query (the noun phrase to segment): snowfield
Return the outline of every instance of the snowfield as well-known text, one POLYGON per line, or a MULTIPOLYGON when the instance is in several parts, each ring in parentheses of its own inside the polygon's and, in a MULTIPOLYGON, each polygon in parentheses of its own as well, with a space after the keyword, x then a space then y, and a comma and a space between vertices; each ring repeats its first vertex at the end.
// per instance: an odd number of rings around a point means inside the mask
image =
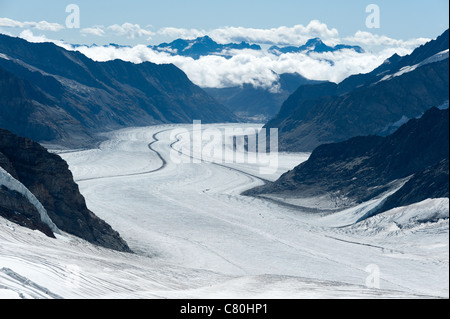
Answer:
POLYGON ((0 218, 0 298, 437 298, 449 298, 449 199, 433 199, 407 207, 395 209, 357 224, 357 220, 381 202, 382 198, 333 214, 314 214, 292 205, 282 205, 282 199, 273 200, 240 196, 243 191, 276 179, 308 158, 308 154, 279 154, 277 171, 270 175, 261 174, 258 164, 226 164, 210 155, 201 163, 193 163, 188 156, 199 157, 198 149, 187 155, 183 148, 186 138, 170 139, 172 130, 182 128, 192 131, 192 126, 165 125, 116 131, 108 134, 109 140, 98 149, 60 154, 68 163, 90 209, 120 233, 136 254, 124 254, 97 247, 64 233, 51 240, 40 233, 20 227, 0 218), (189 163, 177 164, 170 159, 174 149, 179 150, 189 163))

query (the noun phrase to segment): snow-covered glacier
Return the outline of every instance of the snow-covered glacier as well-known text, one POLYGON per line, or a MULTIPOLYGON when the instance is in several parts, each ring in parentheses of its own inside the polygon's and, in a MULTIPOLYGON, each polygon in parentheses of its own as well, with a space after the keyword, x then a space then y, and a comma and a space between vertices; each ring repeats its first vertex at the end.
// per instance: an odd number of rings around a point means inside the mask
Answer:
MULTIPOLYGON (((56 240, 0 219, 0 298, 269 298, 397 298, 448 297, 449 251, 448 199, 436 199, 381 214, 358 224, 354 223, 383 198, 337 213, 313 213, 282 201, 241 196, 243 191, 273 180, 307 159, 309 154, 279 154, 277 171, 270 175, 262 175, 257 164, 239 163, 221 163, 212 156, 199 163, 187 160, 183 164, 171 161, 171 153, 182 149, 183 139, 170 139, 174 129, 192 130, 192 126, 166 125, 143 128, 131 128, 108 133, 108 140, 97 149, 60 154, 68 163, 90 209, 120 233, 136 254, 124 254, 94 246, 67 234, 58 235, 56 240), (378 285, 368 285, 377 268, 378 285)), ((180 156, 199 156, 195 149, 189 155, 179 151, 180 156)))

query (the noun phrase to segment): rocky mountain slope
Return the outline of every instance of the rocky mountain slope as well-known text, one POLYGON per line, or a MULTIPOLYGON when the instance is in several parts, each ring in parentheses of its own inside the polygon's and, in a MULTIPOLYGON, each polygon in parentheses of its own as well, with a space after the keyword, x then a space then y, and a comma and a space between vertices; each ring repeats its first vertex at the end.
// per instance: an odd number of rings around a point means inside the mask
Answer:
POLYGON ((276 195, 285 198, 309 198, 311 203, 323 201, 328 201, 336 203, 336 209, 344 208, 368 201, 380 195, 398 188, 385 202, 371 214, 378 213, 400 206, 404 206, 419 202, 428 198, 440 198, 449 196, 449 109, 441 110, 433 107, 419 119, 411 120, 402 126, 393 134, 386 137, 374 136, 356 137, 341 143, 328 144, 320 146, 313 152, 309 160, 282 176, 278 181, 247 192, 248 195, 276 195))
MULTIPOLYGON (((34 230, 38 230, 50 237, 55 238, 54 231, 51 224, 46 222, 47 215, 43 217, 40 210, 43 207, 38 207, 36 198, 31 199, 30 192, 17 179, 11 176, 7 171, 2 168, 2 165, 10 165, 9 161, 0 152, 0 216, 5 218, 21 226, 34 230)), ((12 173, 14 173, 14 168, 9 168, 12 173)))
MULTIPOLYGON (((84 197, 80 193, 66 162, 57 155, 49 153, 45 148, 29 139, 20 137, 6 130, 0 129, 0 164, 3 170, 29 190, 44 208, 52 222, 61 230, 84 239, 94 244, 119 251, 130 252, 128 245, 107 223, 97 217, 87 208, 84 197)), ((41 220, 36 210, 24 196, 14 190, 9 189, 3 185, 0 189, 0 215, 10 220, 31 228, 40 230, 49 236, 53 236, 53 232, 41 220)))
POLYGON ((420 115, 432 106, 437 107, 449 101, 449 61, 448 57, 449 39, 448 30, 436 39, 418 48, 410 55, 403 57, 394 55, 379 67, 370 73, 352 76, 338 84, 330 83, 302 86, 286 100, 277 116, 266 124, 266 128, 278 128, 280 135, 280 151, 310 151, 322 144, 343 141, 354 136, 374 134, 379 135, 387 135, 402 122, 420 115))
POLYGON ((197 119, 207 123, 236 121, 234 114, 225 107, 217 102, 189 80, 185 73, 173 65, 158 65, 148 62, 137 64, 117 60, 105 62, 95 62, 78 52, 68 51, 51 43, 30 43, 22 39, 0 35, 0 92, 9 92, 0 96, 0 111, 1 127, 41 142, 62 142, 62 144, 79 144, 101 131, 129 126, 140 126, 161 123, 189 123, 197 119))
MULTIPOLYGON (((57 105, 57 102, 48 96, 43 90, 27 81, 20 78, 4 69, 0 65, 0 128, 7 128, 13 131, 20 136, 29 136, 40 141, 55 141, 68 146, 72 145, 93 144, 95 139, 91 131, 78 120, 66 111, 57 105)), ((59 87, 59 83, 55 79, 54 86, 50 85, 54 91, 59 87)), ((49 76, 47 80, 52 81, 49 76)))

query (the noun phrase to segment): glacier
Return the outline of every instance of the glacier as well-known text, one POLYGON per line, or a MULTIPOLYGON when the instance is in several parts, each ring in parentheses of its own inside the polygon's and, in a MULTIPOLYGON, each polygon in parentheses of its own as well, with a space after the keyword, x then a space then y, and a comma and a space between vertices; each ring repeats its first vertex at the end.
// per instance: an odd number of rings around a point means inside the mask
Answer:
MULTIPOLYGON (((53 240, 0 218, 0 298, 213 298, 270 298, 281 299, 316 298, 449 298, 449 248, 448 199, 435 199, 387 212, 357 223, 358 219, 381 202, 383 197, 349 209, 332 213, 315 214, 294 205, 283 205, 282 201, 242 196, 242 191, 273 181, 308 158, 308 153, 279 153, 278 171, 270 175, 261 174, 258 164, 238 163, 220 164, 212 157, 200 163, 175 164, 170 159, 171 150, 181 148, 183 141, 170 140, 171 130, 178 128, 191 129, 189 125, 162 125, 142 128, 129 128, 105 134, 108 139, 97 149, 60 153, 68 163, 90 210, 120 232, 135 254, 121 253, 94 246, 78 238, 63 233, 53 240), (376 265, 380 271, 380 288, 366 286, 369 265, 376 265)), ((244 130, 249 124, 238 124, 244 130)))

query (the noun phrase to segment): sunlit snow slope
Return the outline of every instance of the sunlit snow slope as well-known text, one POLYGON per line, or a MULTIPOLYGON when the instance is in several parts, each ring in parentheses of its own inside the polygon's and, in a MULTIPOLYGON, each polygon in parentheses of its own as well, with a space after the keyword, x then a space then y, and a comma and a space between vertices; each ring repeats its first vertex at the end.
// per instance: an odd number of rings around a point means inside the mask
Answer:
POLYGON ((60 154, 69 164, 90 209, 116 229, 137 254, 133 255, 119 253, 96 247, 63 233, 53 240, 0 219, 0 298, 124 298, 335 298, 373 298, 448 297, 449 250, 448 199, 437 199, 388 212, 356 225, 353 224, 383 198, 333 215, 311 213, 291 205, 282 205, 277 201, 240 196, 241 191, 275 180, 283 173, 307 159, 308 154, 279 154, 279 170, 271 175, 261 175, 258 165, 210 163, 214 158, 201 163, 174 164, 170 156, 172 147, 181 151, 184 139, 171 139, 172 130, 181 126, 156 126, 121 130, 111 133, 99 149, 60 154), (379 289, 365 287, 373 275, 373 269, 379 270, 379 289))

